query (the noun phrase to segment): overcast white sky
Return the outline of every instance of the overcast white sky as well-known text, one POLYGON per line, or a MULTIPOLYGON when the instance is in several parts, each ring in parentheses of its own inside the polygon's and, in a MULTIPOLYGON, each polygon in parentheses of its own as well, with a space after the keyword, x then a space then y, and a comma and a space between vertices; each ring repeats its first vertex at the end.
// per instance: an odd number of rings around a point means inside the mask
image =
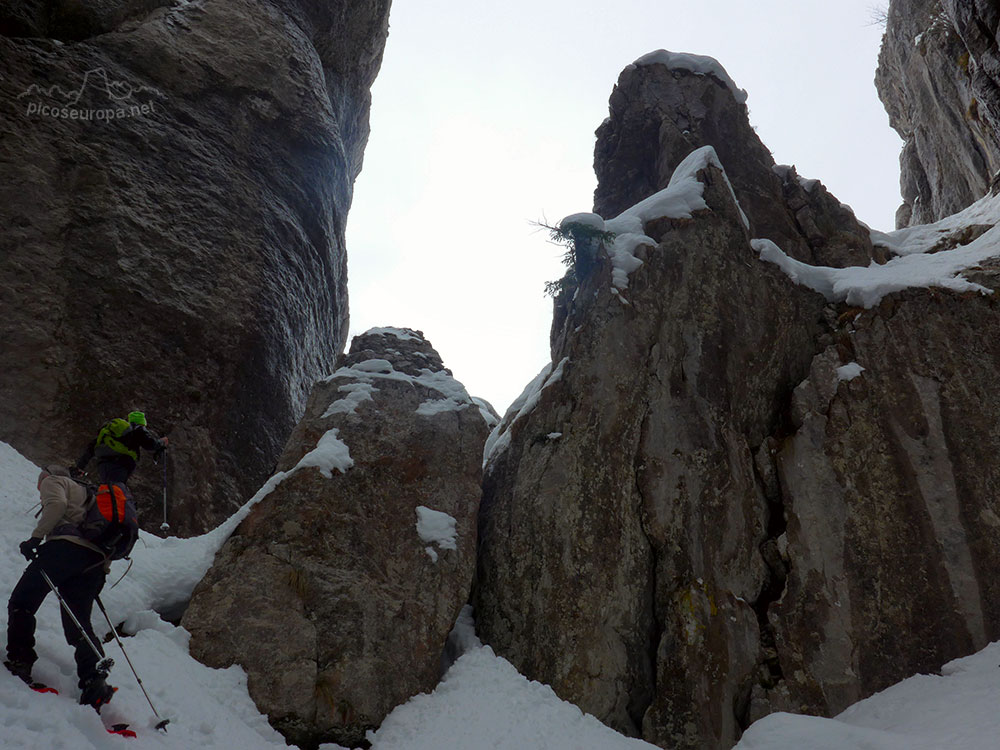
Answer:
POLYGON ((690 0, 573 0, 512 0, 502 3, 395 0, 383 65, 372 92, 371 134, 347 227, 351 336, 378 325, 421 329, 470 394, 488 399, 501 414, 547 361, 551 302, 543 293, 544 282, 561 277, 560 251, 529 223, 546 217, 551 224, 568 214, 592 209, 594 131, 607 116, 607 100, 622 68, 656 48, 714 56, 749 97, 750 120, 778 163, 795 164, 803 177, 818 178, 872 228, 890 230, 899 198, 897 161, 902 142, 891 129, 873 83, 882 28, 871 23, 876 0, 690 0))

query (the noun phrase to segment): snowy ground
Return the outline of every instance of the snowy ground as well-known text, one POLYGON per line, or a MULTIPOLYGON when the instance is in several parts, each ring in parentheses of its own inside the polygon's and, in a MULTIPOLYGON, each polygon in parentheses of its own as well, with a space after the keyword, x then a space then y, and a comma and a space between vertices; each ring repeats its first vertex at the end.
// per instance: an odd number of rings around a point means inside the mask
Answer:
MULTIPOLYGON (((57 602, 50 596, 38 614, 36 678, 61 690, 59 696, 35 694, 0 668, 0 748, 72 748, 120 748, 123 741, 134 747, 222 750, 285 747, 284 739, 271 728, 247 695, 245 673, 238 667, 221 670, 207 668, 188 656, 188 632, 163 621, 156 612, 169 612, 185 601, 210 564, 213 555, 244 514, 245 510, 218 529, 197 539, 161 539, 144 534, 133 555, 135 562, 127 577, 113 589, 106 589, 101 598, 114 621, 123 623, 132 636, 124 644, 158 713, 171 719, 166 735, 152 729, 153 713, 114 642, 104 647, 116 662, 109 681, 120 689, 107 711, 131 723, 141 736, 132 741, 107 734, 94 710, 77 705, 78 692, 72 653, 63 640, 57 602)), ((467 625, 459 632, 466 649, 433 695, 420 695, 395 710, 371 738, 375 750, 430 750, 464 748, 579 750, 587 748, 638 750, 654 746, 616 733, 570 704, 560 701, 548 687, 525 679, 510 664, 479 643, 467 625)), ((37 468, 7 445, 0 442, 0 592, 5 600, 26 565, 17 548, 34 527, 33 507, 37 502, 37 468)), ((93 621, 100 634, 111 632, 96 609, 93 621)), ((114 563, 108 586, 124 572, 124 562, 114 563)), ((0 635, 6 644, 6 617, 0 635)))
MULTIPOLYGON (((216 531, 193 540, 161 539, 144 535, 134 554, 135 563, 125 580, 101 596, 113 620, 123 622, 130 633, 124 644, 159 714, 172 719, 166 735, 152 729, 153 713, 114 642, 105 646, 116 662, 110 682, 121 688, 107 711, 131 723, 141 736, 132 741, 107 734, 94 711, 76 704, 77 692, 72 654, 63 640, 57 603, 51 596, 39 613, 37 678, 60 689, 60 696, 34 694, 4 670, 0 670, 0 746, 4 748, 119 748, 123 742, 133 747, 223 750, 283 747, 285 743, 254 706, 247 693, 245 673, 237 667, 221 670, 207 668, 188 656, 188 633, 163 621, 156 611, 169 611, 185 600, 241 514, 216 531)), ((509 663, 478 642, 467 622, 456 629, 466 649, 432 694, 417 696, 395 710, 371 738, 375 750, 638 750, 654 746, 618 734, 558 698, 548 687, 525 679, 509 663)), ((741 750, 922 750, 945 747, 957 750, 995 749, 1000 728, 1000 644, 993 644, 981 653, 949 664, 940 676, 916 676, 854 706, 834 720, 775 714, 752 726, 737 747, 741 750)), ((16 547, 33 529, 37 468, 4 443, 0 445, 0 591, 6 599, 25 565, 16 547)), ((124 563, 115 563, 108 585, 124 572, 124 563)), ((93 618, 99 633, 109 632, 99 612, 93 618)), ((1 635, 6 641, 6 620, 1 635)))

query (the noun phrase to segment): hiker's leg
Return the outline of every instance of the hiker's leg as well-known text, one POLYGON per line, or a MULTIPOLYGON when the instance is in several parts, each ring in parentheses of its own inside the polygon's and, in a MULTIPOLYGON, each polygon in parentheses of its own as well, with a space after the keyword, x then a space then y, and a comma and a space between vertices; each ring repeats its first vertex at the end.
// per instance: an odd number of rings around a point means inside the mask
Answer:
POLYGON ((93 604, 103 587, 106 576, 101 558, 94 553, 87 553, 85 564, 80 574, 64 582, 58 587, 64 601, 75 616, 81 627, 77 626, 65 611, 61 612, 63 628, 67 643, 73 647, 80 687, 97 673, 97 665, 104 654, 103 648, 94 631, 91 621, 93 604))
POLYGON ((30 563, 15 586, 8 601, 8 622, 7 653, 8 660, 26 666, 29 672, 31 667, 38 658, 34 649, 35 643, 36 613, 50 590, 41 575, 41 561, 37 559, 30 563))

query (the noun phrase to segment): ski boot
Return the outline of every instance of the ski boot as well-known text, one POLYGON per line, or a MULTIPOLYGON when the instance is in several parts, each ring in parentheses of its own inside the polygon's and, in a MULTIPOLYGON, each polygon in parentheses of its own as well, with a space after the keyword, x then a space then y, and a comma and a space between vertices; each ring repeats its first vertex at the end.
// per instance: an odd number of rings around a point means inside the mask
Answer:
POLYGON ((83 682, 81 686, 82 690, 79 701, 81 705, 89 705, 99 713, 102 707, 112 700, 114 693, 117 689, 107 684, 102 676, 95 676, 83 682))
POLYGON ((31 686, 32 682, 31 676, 32 666, 30 663, 12 659, 2 662, 7 670, 27 684, 31 686))

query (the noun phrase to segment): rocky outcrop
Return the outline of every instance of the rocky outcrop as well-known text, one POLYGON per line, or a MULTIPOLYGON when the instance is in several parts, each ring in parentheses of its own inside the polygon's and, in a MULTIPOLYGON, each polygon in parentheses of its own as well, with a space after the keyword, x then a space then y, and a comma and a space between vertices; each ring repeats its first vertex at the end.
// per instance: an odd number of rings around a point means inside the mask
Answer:
MULTIPOLYGON (((309 3, 295 0, 143 1, 14 0, 0 8, 0 170, 0 278, 0 338, 5 365, 0 372, 0 437, 35 461, 75 458, 105 419, 142 407, 152 427, 171 436, 170 521, 176 533, 202 532, 233 512, 268 476, 318 374, 329 370, 344 345, 348 323, 344 226, 367 135, 369 88, 378 69, 387 30, 388 1, 309 3)), ((138 472, 136 492, 149 517, 159 516, 160 476, 138 472)))
MULTIPOLYGON (((995 295, 1000 271, 994 259, 981 263, 965 293, 932 289, 898 291, 866 309, 849 307, 833 282, 809 281, 818 269, 788 261, 789 278, 758 261, 772 245, 754 235, 762 230, 814 251, 806 236, 854 236, 860 229, 848 210, 805 229, 794 208, 816 189, 790 169, 769 166, 742 124, 712 122, 715 116, 746 118, 732 87, 717 75, 646 65, 626 70, 616 91, 620 105, 600 130, 596 171, 625 185, 599 185, 597 205, 615 220, 580 213, 568 223, 600 240, 556 302, 552 362, 512 407, 488 442, 475 602, 480 636, 522 671, 617 729, 671 749, 727 750, 751 721, 777 709, 830 715, 908 675, 929 671, 1000 636, 1000 614, 993 571, 999 563, 1000 505, 995 499, 998 475, 989 456, 1000 450, 1000 408, 993 405, 1000 352, 986 333, 1000 323, 995 295), (697 162, 703 205, 679 190, 694 153, 678 164, 675 130, 698 145, 706 133, 725 133, 727 142, 697 162), (669 111, 727 96, 733 101, 697 118, 669 111), (624 263, 621 237, 607 238, 608 228, 629 227, 636 244, 624 263), (754 174, 773 200, 753 202, 754 174), (658 85, 669 103, 654 111, 658 85)), ((997 240, 994 203, 923 234, 919 251, 944 264, 951 251, 969 254, 997 240)), ((880 234, 872 255, 885 257, 903 239, 880 234)), ((900 266, 869 265, 860 254, 860 264, 882 281, 900 266)), ((849 285, 851 275, 827 268, 825 277, 849 285)))
POLYGON ((182 623, 192 633, 191 654, 210 666, 222 667, 237 663, 247 671, 250 696, 276 727, 293 742, 311 746, 327 741, 354 746, 396 706, 417 693, 433 689, 439 677, 445 640, 468 596, 475 567, 476 517, 479 502, 482 449, 488 431, 487 418, 419 332, 402 329, 376 329, 355 339, 338 370, 315 385, 303 419, 290 438, 264 495, 218 554, 211 570, 195 591, 182 623))
POLYGON ((895 0, 889 3, 886 26, 875 83, 892 125, 905 142, 900 158, 901 173, 900 182, 903 203, 896 216, 897 227, 930 223, 962 209, 981 197, 1000 167, 1000 98, 998 92, 1000 57, 996 53, 996 28, 995 11, 980 8, 993 5, 966 0, 895 0), (993 26, 978 23, 984 19, 993 26))
MULTIPOLYGON (((476 607, 480 636, 528 676, 551 685, 557 693, 621 731, 673 748, 729 748, 738 737, 761 656, 761 638, 755 605, 770 576, 759 551, 773 519, 753 458, 767 437, 780 427, 785 402, 808 371, 821 321, 823 301, 756 261, 741 213, 723 172, 709 165, 699 172, 707 208, 690 218, 646 221, 643 230, 657 245, 636 253, 641 262, 621 291, 613 286, 614 264, 605 253, 569 298, 555 341, 552 366, 506 417, 491 442, 480 520, 480 555, 476 607)), ((652 66, 622 76, 643 76, 675 86, 672 73, 652 66)), ((692 76, 684 85, 701 87, 721 97, 731 94, 710 78, 692 76)), ((598 173, 607 174, 606 143, 598 144, 598 173)), ((761 169, 780 196, 782 180, 765 164, 761 169)), ((602 130, 630 143, 620 124, 606 124, 602 130)))
POLYGON ((713 145, 750 223, 751 236, 773 240, 793 258, 811 263, 834 266, 865 265, 877 257, 866 230, 855 219, 852 212, 831 196, 818 180, 802 180, 791 167, 778 167, 749 123, 744 93, 738 90, 721 68, 713 74, 702 56, 672 54, 663 50, 645 56, 623 70, 609 100, 610 116, 598 129, 594 165, 598 180, 593 211, 608 219, 665 187, 679 162, 700 146, 713 145))

